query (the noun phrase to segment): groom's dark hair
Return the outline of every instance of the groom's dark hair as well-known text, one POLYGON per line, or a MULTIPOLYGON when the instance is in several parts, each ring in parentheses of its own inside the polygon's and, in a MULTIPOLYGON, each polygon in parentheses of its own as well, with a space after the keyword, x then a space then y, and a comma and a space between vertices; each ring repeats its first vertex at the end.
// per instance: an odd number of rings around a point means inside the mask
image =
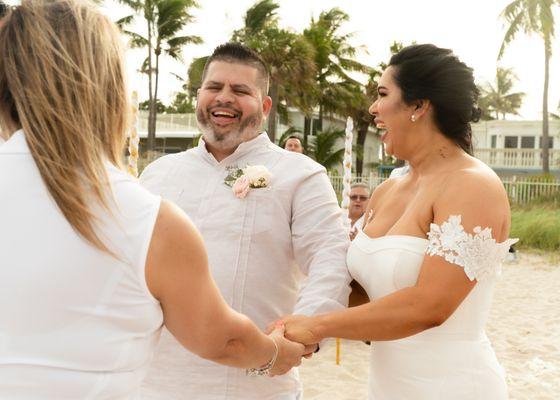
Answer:
POLYGON ((234 42, 229 42, 216 47, 214 51, 206 62, 203 72, 201 82, 204 82, 206 76, 211 63, 215 61, 221 61, 229 63, 235 63, 244 64, 256 68, 259 73, 260 83, 263 96, 266 96, 268 92, 269 80, 269 71, 264 61, 260 55, 248 47, 240 43, 234 42))

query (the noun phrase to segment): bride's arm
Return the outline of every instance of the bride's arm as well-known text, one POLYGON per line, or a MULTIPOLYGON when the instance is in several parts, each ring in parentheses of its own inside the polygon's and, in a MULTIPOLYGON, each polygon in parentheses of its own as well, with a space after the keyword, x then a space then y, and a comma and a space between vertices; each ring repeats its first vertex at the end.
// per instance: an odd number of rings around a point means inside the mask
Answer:
MULTIPOLYGON (((275 352, 275 345, 272 339, 261 332, 253 322, 245 316, 232 310, 223 299, 209 272, 207 256, 202 238, 192 223, 179 208, 168 202, 162 201, 149 249, 146 265, 146 282, 151 293, 160 301, 164 316, 164 324, 183 346, 201 357, 223 364, 236 367, 255 368, 265 365, 272 359, 275 352)), ((294 365, 298 365, 305 350, 302 345, 290 342, 281 336, 282 331, 273 332, 274 340, 279 348, 277 363, 272 373, 278 374, 285 373, 294 365)))
MULTIPOLYGON (((402 289, 364 305, 341 311, 310 318, 295 316, 285 318, 287 337, 305 343, 313 343, 329 337, 335 337, 360 340, 393 340, 413 335, 430 328, 440 325, 447 320, 474 287, 477 281, 469 279, 464 269, 438 255, 432 256, 426 254, 417 282, 415 286, 402 289)), ((500 242, 507 238, 509 230, 509 208, 506 194, 500 181, 492 175, 476 172, 470 172, 454 180, 455 184, 449 184, 433 206, 434 223, 440 225, 447 221, 450 215, 462 215, 462 225, 467 233, 472 233, 475 226, 492 228, 492 237, 500 242)))

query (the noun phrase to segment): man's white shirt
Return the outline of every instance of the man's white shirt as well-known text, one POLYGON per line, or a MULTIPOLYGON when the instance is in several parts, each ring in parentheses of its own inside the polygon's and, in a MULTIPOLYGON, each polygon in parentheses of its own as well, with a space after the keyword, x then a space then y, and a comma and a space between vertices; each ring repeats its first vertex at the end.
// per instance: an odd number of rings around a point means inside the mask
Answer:
MULTIPOLYGON (((236 310, 247 315, 262 329, 281 316, 291 314, 313 315, 343 308, 347 305, 350 279, 345 262, 349 241, 334 191, 323 167, 304 155, 286 151, 271 143, 265 132, 256 138, 241 144, 233 154, 219 162, 208 152, 202 139, 197 148, 160 158, 146 168, 140 179, 145 187, 180 206, 199 229, 207 247, 211 272, 226 301, 236 310), (268 188, 251 189, 245 200, 236 198, 224 181, 228 173, 227 167, 243 168, 249 165, 265 165, 272 174, 268 188), (307 277, 302 286, 302 275, 307 277)), ((182 348, 168 332, 164 332, 160 346, 175 349, 169 354, 158 353, 143 389, 146 398, 174 399, 173 393, 181 393, 181 398, 197 400, 252 399, 297 399, 302 394, 297 369, 282 377, 246 377, 242 370, 220 366, 201 359, 182 348), (157 382, 153 376, 162 376, 164 370, 169 379, 157 382), (169 341, 175 341, 175 345, 169 346, 169 341)))

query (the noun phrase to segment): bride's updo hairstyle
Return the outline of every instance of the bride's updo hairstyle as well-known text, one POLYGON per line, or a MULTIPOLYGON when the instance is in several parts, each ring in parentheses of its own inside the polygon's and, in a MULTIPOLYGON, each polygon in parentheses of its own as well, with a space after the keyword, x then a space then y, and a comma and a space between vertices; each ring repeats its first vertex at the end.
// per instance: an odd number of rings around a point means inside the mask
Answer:
POLYGON ((414 101, 425 99, 429 100, 434 111, 434 118, 437 126, 445 136, 452 140, 465 151, 472 156, 472 133, 470 123, 478 121, 480 114, 480 110, 476 105, 479 93, 474 81, 473 70, 461 61, 448 49, 439 48, 431 44, 423 44, 405 47, 391 58, 389 65, 394 67, 394 80, 401 90, 403 101, 410 106, 414 101))

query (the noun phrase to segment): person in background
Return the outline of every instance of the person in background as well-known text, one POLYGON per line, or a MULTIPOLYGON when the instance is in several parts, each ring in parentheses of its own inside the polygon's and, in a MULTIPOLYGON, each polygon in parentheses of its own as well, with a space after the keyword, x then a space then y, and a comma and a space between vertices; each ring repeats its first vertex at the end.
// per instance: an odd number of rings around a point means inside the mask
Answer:
POLYGON ((296 136, 289 136, 284 145, 284 149, 289 151, 303 154, 304 153, 304 149, 302 144, 300 138, 296 136))
POLYGON ((348 215, 351 222, 351 240, 355 237, 357 230, 362 228, 364 224, 364 215, 370 195, 369 192, 369 186, 364 183, 355 183, 351 185, 351 189, 349 195, 349 208, 348 215))
POLYGON ((10 8, 0 23, 0 127, 8 140, 0 149, 0 399, 133 399, 137 395, 164 324, 180 344, 199 356, 231 367, 248 368, 250 374, 280 374, 288 372, 309 350, 285 339, 280 325, 267 337, 247 317, 231 309, 220 294, 209 272, 207 253, 201 235, 182 210, 148 191, 121 168, 130 112, 119 29, 91 3, 71 0, 23 0, 20 6, 10 8))

